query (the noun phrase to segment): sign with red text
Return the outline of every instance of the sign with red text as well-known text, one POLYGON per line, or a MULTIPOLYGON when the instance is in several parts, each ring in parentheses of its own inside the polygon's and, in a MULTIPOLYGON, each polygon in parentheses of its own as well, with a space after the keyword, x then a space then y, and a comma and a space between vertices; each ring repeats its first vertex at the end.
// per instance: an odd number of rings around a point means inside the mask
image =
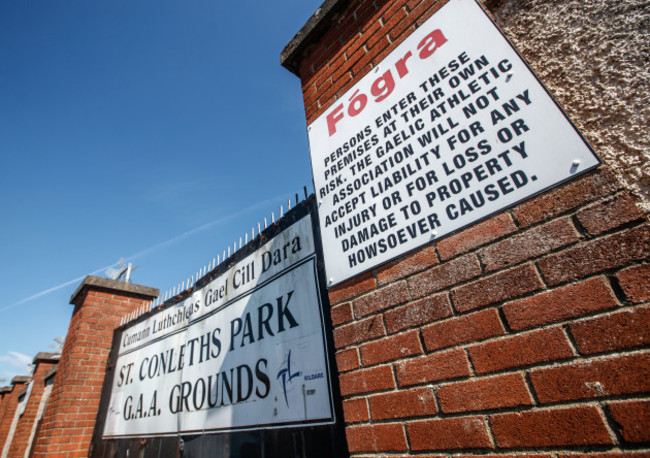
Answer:
POLYGON ((307 215, 275 236, 270 241, 174 306, 167 307, 122 331, 103 434, 103 438, 143 437, 324 424, 334 423, 333 401, 313 238, 311 216, 307 215))
POLYGON ((308 127, 311 158, 329 287, 434 240, 463 228, 599 165, 600 161, 572 123, 476 0, 450 0, 308 127))

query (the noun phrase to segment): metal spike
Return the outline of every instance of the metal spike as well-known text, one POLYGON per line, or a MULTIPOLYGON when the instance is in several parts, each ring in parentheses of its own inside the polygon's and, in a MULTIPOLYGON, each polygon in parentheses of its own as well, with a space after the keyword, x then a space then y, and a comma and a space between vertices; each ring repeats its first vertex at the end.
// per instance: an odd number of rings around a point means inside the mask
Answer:
POLYGON ((305 186, 303 187, 305 199, 309 198, 308 197, 308 194, 307 187, 305 186))
MULTIPOLYGON (((183 281, 181 289, 181 291, 184 291, 185 289, 185 281, 183 281)), ((188 284, 188 289, 189 287, 189 282, 188 284)))
POLYGON ((240 237, 239 240, 239 247, 241 250, 242 246, 242 237, 240 237))
POLYGON ((299 195, 297 192, 295 195, 295 205, 298 205, 299 201, 299 195))
POLYGON ((221 263, 219 255, 217 257, 217 263, 220 264, 221 263))
POLYGON ((275 223, 275 219, 274 212, 273 213, 272 211, 271 216, 272 223, 275 223))
POLYGON ((195 284, 194 280, 194 276, 192 276, 191 279, 191 284, 195 284))
POLYGON ((234 242, 233 243, 233 255, 237 250, 236 246, 236 241, 234 242))
POLYGON ((254 225, 251 229, 251 239, 252 241, 255 237, 254 232, 254 225))
POLYGON ((266 230, 267 226, 267 219, 268 218, 264 217, 264 227, 266 230))
POLYGON ((222 256, 224 263, 226 259, 226 250, 223 250, 223 256, 222 256))
POLYGON ((228 251, 227 249, 228 255, 228 259, 230 256, 230 246, 228 246, 228 251))
POLYGON ((288 211, 291 210, 291 198, 288 198, 288 211))
POLYGON ((283 216, 283 207, 281 204, 280 209, 280 218, 284 217, 283 216))
POLYGON ((258 229, 258 237, 261 233, 261 226, 259 222, 257 223, 258 229))

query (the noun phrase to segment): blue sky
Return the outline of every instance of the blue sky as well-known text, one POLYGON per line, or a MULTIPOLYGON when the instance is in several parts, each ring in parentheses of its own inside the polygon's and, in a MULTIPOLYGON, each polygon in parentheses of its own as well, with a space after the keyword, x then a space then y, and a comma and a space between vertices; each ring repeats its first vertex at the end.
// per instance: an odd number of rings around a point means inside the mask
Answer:
POLYGON ((192 275, 270 214, 306 185, 312 190, 306 129, 299 79, 280 66, 279 53, 321 4, 320 0, 283 0, 275 2, 168 1, 0 0, 0 209, 2 213, 0 228, 0 377, 6 385, 14 375, 28 373, 25 365, 38 351, 52 351, 53 338, 66 334, 72 308, 68 300, 85 274, 101 274, 121 257, 138 266, 132 282, 167 290, 192 275))

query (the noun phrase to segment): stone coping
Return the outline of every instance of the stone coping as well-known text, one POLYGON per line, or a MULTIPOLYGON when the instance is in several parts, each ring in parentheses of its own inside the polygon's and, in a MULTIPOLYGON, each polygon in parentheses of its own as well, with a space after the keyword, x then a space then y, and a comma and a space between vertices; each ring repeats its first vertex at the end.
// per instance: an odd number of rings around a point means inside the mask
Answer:
POLYGON ((316 11, 305 24, 285 47, 280 55, 281 65, 299 77, 298 70, 304 52, 312 45, 318 41, 327 30, 332 22, 336 19, 338 13, 349 5, 349 1, 339 0, 326 0, 316 11))
POLYGON ((159 296, 159 289, 131 283, 100 277, 88 275, 83 281, 72 295, 70 301, 72 305, 86 288, 105 289, 115 291, 116 294, 121 295, 137 295, 149 297, 151 300, 159 296))

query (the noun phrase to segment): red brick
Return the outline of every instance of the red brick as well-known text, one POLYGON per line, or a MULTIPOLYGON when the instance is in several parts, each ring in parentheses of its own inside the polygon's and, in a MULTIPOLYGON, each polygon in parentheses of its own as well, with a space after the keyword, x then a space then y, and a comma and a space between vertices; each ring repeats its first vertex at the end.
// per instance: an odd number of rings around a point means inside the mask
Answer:
POLYGON ((407 3, 407 8, 412 10, 410 14, 413 18, 417 18, 416 23, 418 27, 420 26, 430 17, 442 6, 446 3, 445 1, 433 0, 425 0, 412 3, 411 2, 407 3), (413 6, 417 5, 417 7, 413 6))
POLYGON ((493 448, 487 430, 487 425, 483 417, 464 417, 462 418, 451 418, 427 420, 411 422, 407 424, 407 430, 411 445, 412 451, 439 450, 455 450, 479 448, 493 448))
POLYGON ((591 452, 587 454, 578 453, 562 454, 558 454, 556 458, 648 458, 650 454, 649 452, 637 452, 629 451, 627 452, 621 452, 601 453, 591 452))
POLYGON ((372 49, 378 41, 384 37, 384 35, 382 32, 382 25, 379 20, 375 19, 371 19, 367 24, 366 28, 363 32, 360 40, 365 43, 365 45, 368 49, 372 49))
POLYGON ((640 400, 636 401, 625 401, 606 404, 616 424, 616 426, 620 435, 626 443, 637 443, 650 442, 650 401, 646 400, 640 400))
POLYGON ((414 298, 419 298, 439 291, 453 285, 476 277, 481 274, 481 268, 477 258, 473 253, 459 258, 449 261, 438 266, 409 278, 408 282, 411 293, 414 298))
POLYGON ((463 350, 450 350, 403 361, 396 363, 396 368, 397 378, 400 386, 406 386, 429 382, 453 379, 470 375, 469 362, 463 350))
POLYGON ((363 320, 344 325, 338 328, 335 328, 333 333, 334 337, 335 345, 338 349, 345 347, 352 344, 357 344, 363 342, 385 335, 386 333, 381 316, 375 316, 363 320))
POLYGON ((380 366, 341 374, 339 377, 341 393, 343 396, 347 396, 362 393, 367 393, 395 388, 395 383, 392 370, 390 366, 380 366))
POLYGON ((579 351, 584 354, 596 354, 614 350, 629 349, 650 345, 650 308, 645 307, 626 310, 571 324, 570 329, 579 351))
POLYGON ((633 303, 640 303, 650 300, 650 264, 643 264, 645 265, 636 266, 628 268, 616 274, 619 284, 626 296, 627 300, 633 303))
POLYGON ((461 382, 457 382, 439 387, 438 394, 441 410, 445 413, 467 412, 485 410, 498 409, 506 407, 527 406, 532 405, 532 400, 522 374, 508 374, 486 378, 482 378, 461 382))
POLYGON ((370 272, 353 278, 344 282, 341 284, 334 287, 328 291, 329 299, 331 304, 335 305, 375 289, 377 285, 376 281, 371 272, 370 272))
POLYGON ((549 219, 614 192, 621 187, 609 168, 601 167, 600 169, 578 178, 521 204, 513 209, 513 213, 521 226, 525 227, 549 219))
POLYGON ((509 237, 501 241, 479 250, 479 255, 486 267, 486 271, 492 271, 516 264, 522 261, 535 258, 560 248, 574 243, 579 240, 579 235, 571 222, 570 218, 557 219, 541 226, 530 229, 520 234, 509 237))
POLYGON ((644 225, 588 242, 547 257, 537 261, 548 284, 554 285, 597 274, 606 270, 626 266, 636 261, 644 260, 650 256, 650 226, 644 225))
POLYGON ((360 360, 357 348, 350 348, 350 349, 339 351, 336 354, 337 368, 339 372, 344 372, 355 369, 360 367, 360 360))
POLYGON ((542 369, 534 370, 530 373, 533 386, 538 398, 541 403, 551 403, 638 393, 650 391, 650 353, 621 355, 606 358, 576 362, 542 369))
POLYGON ((334 81, 331 87, 321 94, 319 101, 320 105, 325 105, 327 101, 332 100, 334 95, 345 93, 349 88, 352 85, 353 79, 352 75, 349 73, 344 73, 339 79, 334 81))
POLYGON ((391 34, 394 28, 402 23, 409 23, 411 18, 407 18, 407 14, 402 3, 401 2, 397 2, 388 10, 384 13, 382 18, 384 21, 384 26, 381 31, 386 34, 391 34))
POLYGON ((597 407, 587 406, 579 406, 570 408, 521 412, 491 416, 490 421, 497 446, 506 448, 576 446, 614 444, 609 435, 603 417, 597 407))
POLYGON ((435 401, 434 393, 431 388, 424 387, 408 390, 396 391, 372 396, 369 398, 371 415, 373 420, 382 420, 400 418, 416 417, 436 414, 438 410, 435 401))
POLYGON ((388 284, 397 279, 403 278, 438 264, 439 262, 433 246, 429 245, 401 257, 394 261, 386 264, 377 269, 377 278, 380 285, 388 284))
POLYGON ((438 241, 436 244, 442 260, 447 260, 461 254, 465 253, 516 231, 517 229, 509 213, 502 213, 487 220, 471 226, 455 234, 438 241))
POLYGON ((618 302, 607 281, 601 277, 597 277, 575 284, 544 292, 540 294, 508 303, 502 307, 508 323, 512 329, 520 330, 589 314, 597 311, 610 309, 618 306, 618 302))
POLYGON ((384 315, 385 324, 389 334, 413 327, 424 325, 452 315, 451 305, 447 295, 443 293, 421 299, 385 312, 384 315))
POLYGON ((356 317, 361 317, 376 313, 380 311, 408 301, 410 297, 406 286, 406 282, 402 281, 385 287, 361 297, 353 302, 354 312, 356 317))
POLYGON ((348 302, 335 306, 331 308, 331 313, 332 325, 335 326, 349 322, 353 320, 352 304, 348 302))
POLYGON ((453 290, 451 294, 455 307, 458 311, 463 312, 502 302, 543 288, 543 284, 532 264, 526 264, 489 276, 483 277, 476 281, 453 290))
POLYGON ((443 348, 470 342, 475 342, 500 335, 505 334, 505 330, 499 316, 498 312, 494 309, 489 309, 466 315, 451 318, 438 323, 433 324, 421 330, 427 351, 432 351, 443 348))
POLYGON ((559 360, 569 358, 573 355, 565 334, 558 328, 552 328, 506 337, 499 340, 477 345, 469 348, 470 356, 477 373, 486 373, 511 368, 523 367, 539 363, 559 360))
POLYGON ((525 455, 517 454, 491 454, 469 455, 454 455, 453 458, 477 458, 478 455, 482 458, 522 458, 523 455, 526 458, 553 458, 556 456, 553 454, 546 454, 526 452, 525 455))
POLYGON ((644 215, 636 206, 632 197, 629 194, 625 193, 617 196, 604 202, 600 202, 578 212, 577 215, 581 225, 585 228, 587 232, 593 235, 599 234, 622 226, 631 222, 643 219, 644 215))
POLYGON ((348 441, 348 445, 350 453, 363 452, 375 452, 406 451, 407 447, 406 438, 403 426, 399 424, 378 424, 372 425, 351 426, 346 428, 346 433, 348 441))
POLYGON ((361 346, 361 355, 364 366, 369 366, 410 356, 421 354, 422 350, 418 333, 416 330, 384 338, 361 346))
POLYGON ((357 398, 353 399, 343 400, 342 404, 345 421, 347 423, 351 423, 368 421, 370 417, 367 402, 365 397, 361 398, 357 398))
POLYGON ((416 28, 415 24, 404 20, 396 24, 390 32, 389 36, 390 36, 391 41, 400 43, 406 39, 416 28))
POLYGON ((317 113, 321 110, 325 109, 319 105, 321 104, 317 101, 309 106, 305 106, 305 116, 309 123, 310 122, 317 117, 317 113))

